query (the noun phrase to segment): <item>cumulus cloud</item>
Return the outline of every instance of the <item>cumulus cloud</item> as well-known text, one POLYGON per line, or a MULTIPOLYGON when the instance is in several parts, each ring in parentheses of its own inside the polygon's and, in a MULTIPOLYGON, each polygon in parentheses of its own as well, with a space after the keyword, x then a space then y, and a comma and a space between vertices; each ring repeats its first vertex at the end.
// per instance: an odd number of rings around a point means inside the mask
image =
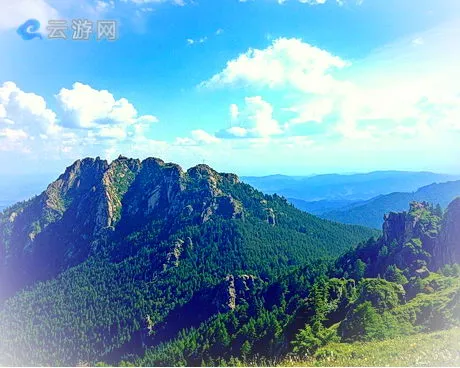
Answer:
MULTIPOLYGON (((282 124, 266 125, 288 130, 302 124, 321 123, 323 136, 338 135, 345 139, 389 141, 396 135, 403 138, 428 137, 441 134, 440 132, 456 131, 460 120, 458 113, 458 83, 460 76, 458 65, 460 54, 455 49, 447 55, 443 50, 448 50, 453 41, 460 36, 460 26, 451 23, 417 35, 412 35, 374 51, 369 56, 353 65, 325 50, 320 49, 296 39, 279 39, 264 50, 251 49, 227 63, 224 69, 200 85, 206 88, 213 88, 238 85, 248 91, 260 91, 261 87, 271 89, 273 93, 289 94, 290 106, 278 109, 292 116, 282 124)), ((220 131, 218 135, 224 137, 242 138, 272 135, 254 127, 264 126, 256 121, 273 121, 266 116, 272 116, 273 108, 261 118, 241 116, 240 107, 234 104, 230 108, 231 121, 235 122, 231 128, 220 131)))
POLYGON ((349 64, 339 57, 335 56, 328 52, 297 39, 278 38, 267 49, 250 49, 236 58, 229 61, 223 70, 199 85, 204 88, 213 88, 231 85, 242 86, 255 85, 260 87, 277 88, 292 88, 307 93, 328 93, 347 87, 338 80, 334 78, 331 72, 345 67, 349 64))
POLYGON ((27 151, 26 141, 35 137, 44 138, 57 135, 60 129, 56 122, 56 114, 48 108, 44 98, 33 93, 27 93, 23 91, 13 82, 5 82, 0 87, 0 140, 3 150, 10 150, 15 149, 27 151))
MULTIPOLYGON (((61 155, 76 157, 87 155, 102 155, 101 152, 109 153, 114 151, 123 152, 127 150, 131 152, 154 152, 155 148, 160 147, 164 148, 166 143, 155 140, 150 137, 152 123, 158 122, 157 118, 152 115, 144 115, 140 116, 134 106, 126 98, 115 99, 111 93, 105 90, 96 90, 90 86, 79 83, 75 83, 71 89, 62 88, 56 97, 63 114, 57 114, 48 107, 44 98, 36 94, 23 92, 14 82, 5 82, 0 88, 0 150, 14 152, 33 153, 50 156, 61 155)), ((198 130, 192 135, 199 141, 206 141, 211 139, 198 130)))
POLYGON ((88 85, 77 82, 73 84, 72 89, 62 88, 56 97, 61 107, 64 112, 64 116, 62 121, 64 126, 79 128, 94 128, 101 125, 127 125, 139 123, 153 123, 159 121, 156 117, 149 115, 139 116, 137 111, 131 103, 127 99, 123 98, 116 100, 114 96, 107 90, 97 90, 88 85))
POLYGON ((273 108, 271 104, 264 100, 259 96, 253 97, 245 97, 245 105, 240 109, 237 105, 233 104, 230 107, 230 114, 232 126, 230 128, 222 130, 217 133, 217 136, 223 138, 265 138, 276 135, 282 134, 282 130, 277 120, 273 119, 273 108))

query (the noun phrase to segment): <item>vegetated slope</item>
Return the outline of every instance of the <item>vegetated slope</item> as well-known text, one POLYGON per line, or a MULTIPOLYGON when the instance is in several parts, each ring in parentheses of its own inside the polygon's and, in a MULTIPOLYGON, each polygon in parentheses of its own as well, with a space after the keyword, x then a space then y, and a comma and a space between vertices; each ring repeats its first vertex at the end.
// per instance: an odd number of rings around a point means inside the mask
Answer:
MULTIPOLYGON (((386 219, 383 236, 378 239, 371 239, 345 254, 333 264, 318 262, 301 267, 280 277, 274 282, 261 286, 245 283, 225 285, 232 302, 227 312, 212 316, 200 324, 184 329, 168 342, 156 345, 146 351, 143 357, 132 359, 135 365, 149 366, 166 365, 277 365, 292 361, 308 361, 312 359, 327 359, 331 351, 341 351, 346 358, 356 352, 357 361, 347 360, 347 365, 363 365, 359 341, 378 341, 447 329, 460 325, 460 265, 454 263, 460 261, 458 229, 453 226, 460 224, 460 198, 450 204, 446 214, 437 213, 435 209, 426 203, 413 203, 409 212, 390 214, 386 219)), ((450 347, 443 355, 434 355, 438 366, 453 352, 450 347)), ((380 365, 392 364, 386 349, 379 358, 380 365)), ((436 347, 440 353, 445 348, 440 340, 436 347)), ((414 336, 414 340, 421 340, 422 336, 414 336)))
POLYGON ((101 359, 117 361, 125 354, 142 352, 146 346, 156 344, 169 337, 165 332, 151 335, 147 333, 175 323, 177 331, 191 322, 170 317, 188 303, 196 303, 192 313, 197 322, 229 308, 231 297, 219 291, 231 274, 236 278, 235 285, 239 285, 242 275, 246 275, 252 284, 263 285, 291 268, 319 258, 332 258, 351 246, 378 233, 365 227, 344 225, 320 219, 296 209, 279 196, 263 195, 231 174, 220 174, 203 164, 184 172, 179 166, 156 159, 136 160, 121 157, 110 164, 100 159, 86 159, 75 163, 40 195, 26 202, 12 206, 0 216, 0 282, 10 288, 2 290, 3 298, 9 297, 0 304, 0 363, 8 365, 73 365, 81 361, 94 362, 101 359))
MULTIPOLYGON (((352 204, 336 210, 328 211, 318 215, 323 218, 349 224, 357 224, 373 228, 380 228, 383 223, 383 217, 385 213, 399 211, 403 211, 409 202, 416 201, 424 201, 436 204, 440 204, 443 207, 447 206, 455 197, 460 196, 460 181, 453 181, 444 183, 433 184, 423 187, 412 193, 406 193, 400 192, 379 196, 363 203, 352 204)), ((305 205, 302 207, 298 206, 299 209, 306 209, 305 205)))
POLYGON ((348 200, 357 201, 370 199, 379 195, 389 194, 395 192, 412 192, 423 186, 438 182, 445 182, 460 179, 458 175, 457 176, 424 172, 384 171, 379 171, 363 174, 357 174, 341 175, 335 174, 321 175, 306 177, 294 177, 278 175, 263 177, 242 177, 243 181, 251 185, 265 193, 271 194, 276 193, 287 198, 292 198, 311 202, 325 200, 329 201, 344 200, 348 200))
POLYGON ((394 338, 382 341, 346 343, 331 343, 320 349, 309 360, 299 361, 288 360, 281 363, 284 366, 338 366, 342 367, 361 366, 407 366, 449 366, 456 367, 460 366, 460 328, 454 328, 445 331, 430 333, 424 333, 394 338))

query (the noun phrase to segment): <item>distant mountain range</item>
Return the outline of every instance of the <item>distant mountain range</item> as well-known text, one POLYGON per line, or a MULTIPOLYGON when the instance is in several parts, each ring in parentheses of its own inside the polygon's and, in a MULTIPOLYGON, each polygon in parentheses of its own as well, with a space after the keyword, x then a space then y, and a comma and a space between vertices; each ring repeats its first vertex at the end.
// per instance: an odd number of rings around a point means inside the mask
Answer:
POLYGON ((455 198, 460 196, 460 181, 453 181, 442 183, 425 186, 413 192, 396 192, 385 195, 381 195, 366 201, 328 201, 308 202, 296 199, 290 199, 291 203, 298 208, 317 215, 323 218, 347 224, 357 224, 369 227, 380 229, 383 223, 383 218, 386 213, 393 212, 403 211, 409 202, 416 201, 424 201, 435 204, 439 204, 444 208, 455 198))
POLYGON ((276 175, 261 177, 241 177, 243 181, 267 194, 277 194, 289 198, 311 202, 315 201, 329 201, 318 205, 323 205, 321 212, 342 206, 345 201, 360 201, 395 192, 413 192, 426 185, 456 180, 460 180, 460 175, 450 175, 427 172, 382 171, 370 172, 372 173, 342 175, 334 174, 311 176, 292 176, 276 175))

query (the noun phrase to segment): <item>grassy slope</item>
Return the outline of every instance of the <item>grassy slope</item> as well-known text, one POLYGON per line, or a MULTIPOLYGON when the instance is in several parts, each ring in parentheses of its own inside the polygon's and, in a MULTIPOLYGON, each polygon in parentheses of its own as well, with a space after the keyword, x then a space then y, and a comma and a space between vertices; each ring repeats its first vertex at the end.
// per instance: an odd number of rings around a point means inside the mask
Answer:
POLYGON ((306 361, 298 362, 287 361, 281 365, 290 366, 460 366, 460 328, 453 329, 429 334, 424 333, 415 335, 406 336, 388 340, 363 343, 333 343, 319 350, 312 359, 306 361))

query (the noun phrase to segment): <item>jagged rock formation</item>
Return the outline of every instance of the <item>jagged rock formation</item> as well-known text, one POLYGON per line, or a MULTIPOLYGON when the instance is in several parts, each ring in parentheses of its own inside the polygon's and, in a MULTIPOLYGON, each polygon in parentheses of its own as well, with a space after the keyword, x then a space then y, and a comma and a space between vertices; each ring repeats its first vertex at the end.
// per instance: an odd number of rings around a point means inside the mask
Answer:
POLYGON ((266 210, 267 214, 267 221, 270 225, 275 226, 276 224, 276 216, 274 210, 271 208, 269 208, 266 210))
MULTIPOLYGON (((166 163, 159 159, 151 158, 141 161, 121 156, 110 164, 101 158, 78 160, 72 165, 40 195, 27 202, 12 207, 0 220, 0 277, 6 277, 14 271, 14 280, 9 287, 16 289, 34 280, 46 279, 87 258, 91 254, 104 247, 111 235, 116 229, 123 233, 127 233, 153 222, 158 224, 157 233, 164 233, 184 222, 189 223, 205 223, 215 216, 229 219, 244 219, 244 208, 239 201, 223 191, 221 187, 238 184, 239 180, 235 175, 218 173, 206 165, 199 165, 184 172, 180 166, 166 163)), ((178 264, 181 249, 177 244, 166 264, 178 264)))
POLYGON ((252 275, 228 275, 223 283, 218 288, 214 302, 220 312, 226 312, 230 310, 234 310, 241 300, 249 298, 256 287, 260 285, 261 280, 252 275))
POLYGON ((448 207, 442 223, 441 231, 437 240, 436 245, 433 250, 433 257, 435 260, 435 265, 439 267, 444 264, 460 263, 460 197, 452 202, 448 207))
POLYGON ((409 212, 395 213, 391 213, 384 216, 383 232, 385 242, 390 243, 395 241, 399 244, 404 243, 414 238, 423 238, 423 240, 433 239, 438 234, 439 228, 439 223, 436 221, 431 221, 427 217, 431 215, 432 210, 431 205, 425 202, 411 202, 409 212))
MULTIPOLYGON (((424 250, 431 256, 430 265, 432 269, 436 269, 446 264, 456 263, 460 262, 460 232, 459 228, 460 218, 460 198, 456 198, 449 206, 444 216, 430 204, 425 202, 411 202, 409 212, 396 213, 392 213, 385 215, 383 227, 383 242, 387 245, 395 244, 402 245, 419 242, 424 250)), ((418 274, 426 274, 426 269, 420 268, 418 274)))
POLYGON ((447 211, 443 212, 440 206, 434 206, 425 202, 411 202, 409 211, 400 213, 391 213, 385 216, 382 236, 377 239, 371 239, 339 258, 336 264, 337 269, 345 271, 347 276, 351 276, 357 279, 364 277, 378 278, 383 277, 390 281, 398 282, 404 285, 412 278, 423 279, 428 277, 431 272, 436 272, 444 266, 460 262, 460 198, 456 198, 448 207, 447 211))
MULTIPOLYGON (((175 164, 165 162, 157 158, 148 158, 142 161, 121 156, 110 163, 99 158, 78 160, 41 194, 31 200, 14 205, 0 214, 0 281, 9 280, 0 290, 0 301, 26 286, 50 279, 89 259, 102 260, 118 263, 136 255, 142 249, 154 250, 162 256, 151 258, 152 268, 159 273, 179 268, 184 258, 193 257, 201 251, 195 248, 192 252, 187 238, 192 237, 194 243, 206 248, 213 247, 212 254, 217 249, 231 262, 246 270, 292 265, 300 261, 336 253, 374 234, 372 229, 331 223, 294 209, 282 197, 264 195, 238 179, 234 174, 219 173, 206 165, 198 165, 186 170, 175 164)), ((199 264, 206 263, 209 259, 201 259, 199 264)), ((220 261, 210 258, 209 263, 220 261)), ((228 261, 223 257, 223 265, 228 261)))

